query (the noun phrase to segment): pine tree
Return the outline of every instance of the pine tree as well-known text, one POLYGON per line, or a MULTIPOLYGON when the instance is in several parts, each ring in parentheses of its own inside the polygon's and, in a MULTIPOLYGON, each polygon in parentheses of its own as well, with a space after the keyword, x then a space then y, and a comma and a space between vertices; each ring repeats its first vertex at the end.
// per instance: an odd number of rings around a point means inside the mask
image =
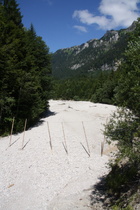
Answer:
POLYGON ((48 93, 50 89, 50 77, 47 75, 51 72, 49 50, 45 43, 43 42, 42 38, 37 36, 34 29, 32 24, 30 29, 26 30, 23 26, 22 21, 22 17, 18 5, 15 0, 3 0, 0 4, 0 37, 1 35, 0 44, 0 125, 0 132, 8 131, 14 116, 16 118, 15 125, 15 131, 19 131, 23 126, 25 118, 28 118, 28 126, 32 124, 40 115, 47 107, 48 93))
POLYGON ((45 108, 47 108, 48 93, 50 90, 50 77, 49 75, 51 71, 50 64, 50 57, 48 48, 44 42, 43 43, 42 38, 37 36, 35 31, 33 25, 31 25, 30 29, 26 31, 25 38, 25 47, 26 55, 24 59, 24 65, 23 67, 24 73, 21 79, 20 84, 20 89, 19 98, 17 106, 17 116, 20 118, 28 118, 28 123, 31 123, 37 119, 38 119, 39 115, 43 112, 45 108))
POLYGON ((20 12, 20 8, 19 10, 18 5, 15 0, 0 0, 0 2, 4 7, 5 14, 7 18, 8 22, 14 22, 14 24, 22 27, 23 26, 22 21, 22 17, 20 12))

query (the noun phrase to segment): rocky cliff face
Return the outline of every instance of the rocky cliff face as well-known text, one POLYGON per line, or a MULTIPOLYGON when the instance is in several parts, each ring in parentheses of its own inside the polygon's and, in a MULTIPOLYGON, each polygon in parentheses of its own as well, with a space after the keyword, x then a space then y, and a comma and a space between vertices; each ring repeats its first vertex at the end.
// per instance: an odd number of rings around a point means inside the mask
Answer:
POLYGON ((116 31, 115 30, 107 31, 101 39, 93 39, 83 44, 69 48, 61 49, 55 52, 52 57, 53 75, 58 78, 64 78, 84 74, 91 74, 101 70, 103 71, 108 70, 116 70, 118 67, 120 63, 128 41, 128 32, 134 30, 135 26, 134 22, 128 29, 116 31))

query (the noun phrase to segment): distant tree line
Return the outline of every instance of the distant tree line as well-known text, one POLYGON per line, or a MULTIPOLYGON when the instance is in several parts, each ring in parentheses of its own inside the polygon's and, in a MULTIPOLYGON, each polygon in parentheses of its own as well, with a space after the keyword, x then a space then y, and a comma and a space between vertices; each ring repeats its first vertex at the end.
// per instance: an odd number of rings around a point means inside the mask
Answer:
POLYGON ((52 97, 55 99, 74 100, 84 100, 101 103, 112 104, 116 104, 115 100, 114 99, 115 89, 117 85, 118 77, 118 71, 114 72, 114 71, 100 71, 94 76, 84 76, 78 77, 78 76, 73 78, 62 80, 54 80, 53 82, 53 86, 52 97))
POLYGON ((33 25, 27 30, 22 23, 22 17, 18 5, 15 0, 1 0, 0 3, 0 134, 3 134, 9 132, 11 125, 11 123, 14 116, 15 118, 14 132, 20 131, 23 127, 24 122, 27 117, 28 121, 28 126, 32 125, 39 117, 42 112, 47 108, 48 104, 47 100, 48 100, 50 88, 51 83, 50 82, 51 66, 49 50, 42 38, 36 35, 33 25))

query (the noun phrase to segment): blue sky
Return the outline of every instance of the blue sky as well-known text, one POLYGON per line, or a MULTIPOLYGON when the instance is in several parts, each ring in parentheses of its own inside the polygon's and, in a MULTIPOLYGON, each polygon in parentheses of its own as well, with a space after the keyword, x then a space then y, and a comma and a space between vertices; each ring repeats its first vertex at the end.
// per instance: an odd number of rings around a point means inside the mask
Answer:
POLYGON ((36 31, 37 35, 42 37, 42 38, 50 49, 50 52, 54 52, 59 49, 70 47, 84 43, 91 39, 97 38, 101 38, 107 30, 125 28, 131 25, 131 23, 139 17, 140 17, 140 0, 17 0, 21 13, 23 16, 23 23, 26 28, 29 28, 31 23, 33 24, 36 31))

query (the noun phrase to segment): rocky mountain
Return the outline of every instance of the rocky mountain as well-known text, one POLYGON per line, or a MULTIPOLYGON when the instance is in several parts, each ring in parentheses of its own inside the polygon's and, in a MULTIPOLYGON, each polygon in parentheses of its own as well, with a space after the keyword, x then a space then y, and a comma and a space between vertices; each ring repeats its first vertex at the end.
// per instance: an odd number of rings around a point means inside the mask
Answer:
POLYGON ((74 46, 69 48, 61 49, 55 52, 52 56, 52 62, 53 76, 60 79, 65 78, 67 78, 79 75, 96 74, 100 71, 111 70, 116 70, 121 62, 122 57, 123 59, 123 54, 126 48, 128 41, 128 36, 129 32, 135 29, 135 22, 133 22, 133 23, 129 28, 125 29, 117 30, 119 31, 113 30, 107 31, 104 35, 104 36, 99 39, 94 39, 90 40, 85 43, 78 46, 74 46))

